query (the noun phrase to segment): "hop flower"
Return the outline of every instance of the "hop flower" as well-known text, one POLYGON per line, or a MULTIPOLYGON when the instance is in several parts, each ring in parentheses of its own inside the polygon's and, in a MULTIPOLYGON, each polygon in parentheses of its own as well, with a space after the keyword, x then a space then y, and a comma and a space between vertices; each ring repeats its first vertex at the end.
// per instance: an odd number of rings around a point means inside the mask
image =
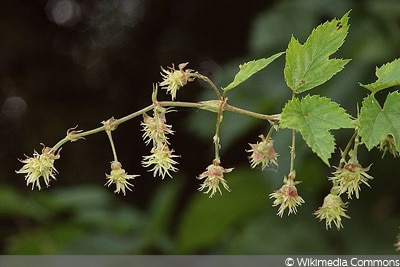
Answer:
POLYGON ((351 163, 346 163, 343 168, 338 168, 333 174, 334 176, 329 178, 335 186, 336 184, 335 189, 341 194, 347 191, 348 198, 352 198, 353 193, 355 193, 356 198, 359 199, 360 184, 362 183, 370 187, 367 181, 374 178, 366 173, 367 170, 368 172, 370 167, 364 168, 359 164, 351 163))
POLYGON ((277 206, 279 205, 278 213, 276 214, 282 217, 286 208, 288 208, 288 216, 292 213, 296 214, 297 210, 297 206, 301 206, 301 204, 305 202, 304 201, 302 197, 298 195, 297 189, 295 185, 301 182, 296 182, 295 183, 293 179, 287 179, 285 176, 284 181, 284 185, 278 190, 270 194, 270 198, 275 198, 274 203, 273 201, 273 206, 277 206))
POLYGON ((50 178, 56 179, 55 175, 57 171, 54 166, 54 161, 60 157, 59 152, 56 154, 51 148, 47 147, 46 148, 43 144, 42 155, 34 151, 33 157, 26 156, 26 159, 22 160, 18 160, 25 165, 19 170, 15 172, 21 174, 25 174, 26 185, 32 184, 32 190, 36 186, 41 191, 40 177, 43 177, 44 183, 49 188, 50 178))
POLYGON ((134 187, 133 186, 128 180, 133 179, 140 175, 128 175, 122 167, 121 163, 117 161, 113 161, 112 163, 111 161, 111 172, 110 174, 106 174, 107 181, 105 185, 109 186, 114 183, 116 185, 116 189, 114 192, 118 194, 121 190, 125 196, 126 194, 126 189, 130 190, 128 191, 133 191, 128 187, 130 186, 134 187))
POLYGON ((151 141, 153 144, 153 146, 159 146, 163 144, 169 144, 167 134, 173 134, 172 127, 171 125, 166 124, 165 114, 168 110, 164 108, 157 105, 154 109, 154 117, 149 116, 145 112, 143 115, 143 122, 140 124, 144 127, 142 128, 143 134, 143 138, 147 146, 151 141))
POLYGON ((246 151, 252 153, 250 157, 249 158, 251 166, 251 168, 255 168, 257 165, 261 164, 261 169, 263 170, 267 167, 272 164, 278 166, 277 157, 279 156, 275 151, 273 145, 273 141, 271 138, 267 138, 263 135, 258 136, 260 137, 262 141, 255 144, 249 144, 251 147, 251 149, 246 151))
POLYGON ((384 157, 387 151, 392 154, 394 158, 398 157, 400 153, 397 150, 396 146, 395 141, 392 135, 387 135, 385 139, 380 142, 379 147, 379 151, 380 149, 383 153, 382 158, 384 157))
POLYGON ((326 220, 326 229, 331 228, 331 224, 333 221, 339 231, 343 226, 341 221, 343 216, 344 217, 350 219, 350 217, 345 213, 346 211, 347 203, 344 203, 340 197, 340 196, 330 193, 324 199, 323 205, 318 210, 314 212, 314 215, 322 221, 322 220, 326 220))
POLYGON ((209 195, 210 198, 214 196, 214 195, 217 191, 217 189, 222 196, 222 192, 219 185, 220 185, 220 182, 224 188, 229 192, 230 192, 229 186, 224 178, 224 173, 228 173, 232 171, 234 169, 232 168, 227 169, 221 166, 220 165, 220 160, 214 159, 212 164, 208 166, 206 170, 197 177, 199 180, 204 179, 205 179, 203 183, 198 190, 201 191, 207 189, 207 191, 203 192, 207 194, 211 192, 210 197, 209 195))
POLYGON ((162 67, 161 68, 162 72, 160 74, 162 75, 163 79, 163 81, 159 85, 163 87, 162 88, 167 90, 167 93, 171 94, 173 101, 176 97, 176 94, 178 90, 189 82, 194 80, 194 78, 189 74, 194 71, 189 69, 184 70, 184 69, 188 63, 182 63, 178 65, 179 70, 175 70, 175 68, 173 64, 171 68, 169 66, 167 70, 162 67))
POLYGON ((169 147, 165 144, 160 146, 153 147, 151 151, 151 155, 145 156, 143 158, 142 165, 146 168, 154 165, 152 169, 148 171, 153 171, 153 176, 155 177, 159 175, 164 179, 166 174, 167 175, 172 178, 170 171, 176 172, 178 169, 174 165, 179 163, 172 159, 180 156, 171 154, 175 151, 169 149, 169 147))

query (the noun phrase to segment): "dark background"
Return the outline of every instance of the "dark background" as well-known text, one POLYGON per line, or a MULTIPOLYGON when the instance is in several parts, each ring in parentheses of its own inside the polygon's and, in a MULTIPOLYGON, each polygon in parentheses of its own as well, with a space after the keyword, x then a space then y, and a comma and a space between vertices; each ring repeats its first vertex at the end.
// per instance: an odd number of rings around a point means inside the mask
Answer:
MULTIPOLYGON (((161 81, 160 68, 190 61, 188 67, 208 76, 220 87, 226 86, 233 78, 239 64, 285 50, 292 33, 303 43, 313 28, 352 9, 350 16, 350 31, 345 44, 335 56, 352 59, 343 72, 311 92, 331 97, 356 117, 358 105, 367 92, 356 84, 375 81, 374 68, 400 56, 400 4, 397 0, 361 1, 213 1, 84 0, 32 1, 3 1, 0 10, 0 146, 0 253, 5 254, 288 254, 382 254, 394 253, 393 243, 399 230, 398 161, 389 155, 382 159, 380 152, 361 150, 360 160, 365 167, 373 162, 370 173, 375 177, 370 188, 362 187, 360 199, 351 199, 348 212, 352 219, 344 221, 344 230, 325 230, 324 222, 319 223, 312 214, 320 205, 331 184, 327 178, 333 170, 324 165, 298 137, 296 168, 298 179, 304 182, 297 187, 306 201, 297 214, 279 219, 267 195, 279 187, 288 171, 290 132, 283 130, 274 135, 279 156, 279 169, 271 171, 251 170, 247 161, 248 143, 256 143, 258 135, 267 131, 266 123, 235 114, 225 114, 221 130, 222 166, 236 168, 227 178, 232 190, 212 199, 196 191, 200 183, 196 178, 210 163, 213 157, 212 139, 216 114, 188 109, 168 113, 167 119, 177 133, 171 137, 171 145, 179 156, 179 171, 172 179, 155 178, 139 165, 143 156, 150 152, 141 139, 140 118, 124 123, 113 133, 119 159, 129 174, 141 174, 134 181, 135 188, 125 196, 113 194, 113 188, 102 187, 113 156, 105 133, 88 136, 86 140, 64 145, 60 160, 56 160, 57 181, 51 181, 51 187, 38 192, 26 186, 23 176, 14 173, 23 165, 16 160, 41 149, 41 142, 50 147, 63 137, 68 129, 77 125, 84 130, 95 128, 112 116, 118 118, 151 104, 152 83, 161 81)), ((229 100, 233 105, 268 114, 279 113, 291 94, 283 79, 283 57, 230 93, 229 100)), ((213 91, 203 83, 196 81, 179 90, 177 100, 192 101, 213 99, 213 91)), ((338 146, 343 149, 351 135, 351 130, 334 131, 338 146)), ((337 152, 330 161, 334 167, 338 163, 337 152)), ((169 99, 161 90, 160 100, 169 99)), ((384 99, 386 91, 377 96, 384 99)))

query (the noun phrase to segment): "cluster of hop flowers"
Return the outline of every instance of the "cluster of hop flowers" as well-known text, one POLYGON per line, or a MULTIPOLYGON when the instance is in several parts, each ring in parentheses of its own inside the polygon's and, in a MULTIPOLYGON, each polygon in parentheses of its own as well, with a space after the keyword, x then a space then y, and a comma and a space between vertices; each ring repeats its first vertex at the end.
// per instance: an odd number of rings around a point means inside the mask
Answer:
POLYGON ((345 154, 343 155, 342 162, 343 167, 335 167, 336 171, 332 172, 333 176, 328 178, 333 184, 331 191, 325 198, 323 204, 314 214, 318 219, 326 221, 326 228, 331 228, 332 222, 335 224, 338 230, 343 227, 341 220, 344 218, 351 218, 345 213, 348 203, 343 202, 341 195, 346 193, 348 199, 352 199, 353 193, 358 200, 359 196, 359 193, 361 189, 360 185, 364 184, 370 188, 368 181, 374 178, 366 172, 370 170, 370 166, 365 168, 360 165, 357 158, 357 147, 359 143, 357 135, 355 141, 354 150, 350 150, 348 154, 351 158, 346 162, 344 158, 345 154))
POLYGON ((153 166, 149 171, 153 171, 153 176, 160 176, 164 179, 167 174, 171 178, 172 176, 169 171, 176 172, 178 169, 174 166, 178 163, 173 159, 179 156, 173 154, 174 150, 170 149, 167 134, 173 134, 172 126, 167 124, 166 121, 165 114, 167 113, 167 109, 160 106, 156 106, 153 111, 153 116, 150 116, 145 113, 143 116, 142 128, 143 132, 143 139, 147 145, 152 144, 151 154, 143 157, 142 165, 147 168, 153 166))
MULTIPOLYGON (((171 105, 162 105, 157 100, 158 85, 171 95, 172 101, 167 103, 174 103, 179 89, 196 78, 207 78, 190 69, 185 69, 188 63, 181 63, 176 70, 174 66, 166 68, 161 67, 161 74, 163 81, 153 87, 153 104, 137 114, 142 116, 142 137, 146 146, 151 146, 150 155, 144 155, 141 163, 154 177, 158 176, 163 179, 167 176, 172 178, 172 173, 178 171, 176 158, 181 157, 174 154, 174 150, 170 146, 169 136, 174 134, 171 125, 167 124, 166 114, 174 110, 166 107, 171 105)), ((342 163, 333 173, 333 177, 329 177, 333 184, 331 191, 325 198, 322 205, 314 214, 318 219, 326 221, 326 228, 331 228, 333 223, 339 230, 342 226, 342 218, 350 218, 346 213, 347 203, 343 202, 341 195, 345 193, 350 200, 354 194, 359 199, 360 185, 363 184, 369 187, 369 180, 373 179, 368 173, 369 167, 364 168, 358 162, 356 154, 358 139, 357 135, 354 149, 343 154, 342 163), (343 160, 347 155, 351 156, 348 161, 343 160)), ((56 179, 57 171, 54 166, 55 160, 60 158, 61 145, 68 141, 72 142, 82 139, 87 135, 94 133, 96 129, 91 131, 83 132, 74 128, 67 131, 67 136, 52 148, 44 146, 40 155, 35 150, 33 156, 20 161, 25 164, 17 173, 24 174, 27 185, 41 189, 40 177, 43 177, 44 183, 48 188, 51 179, 56 179)), ((218 113, 216 132, 214 139, 216 152, 212 163, 196 178, 203 181, 198 189, 212 197, 218 192, 222 194, 221 186, 230 193, 230 189, 224 175, 231 172, 234 168, 224 168, 221 164, 219 153, 220 148, 218 131, 222 116, 222 112, 226 104, 227 98, 218 93, 218 89, 212 84, 213 89, 217 91, 218 101, 212 101, 212 110, 218 113)), ((289 175, 284 177, 282 187, 268 195, 273 201, 272 206, 278 206, 277 216, 283 217, 286 210, 288 215, 297 213, 297 208, 305 203, 303 198, 299 195, 296 187, 301 181, 295 181, 296 172, 293 167, 294 157, 294 147, 295 141, 293 136, 291 154, 291 169, 289 175)), ((118 120, 111 118, 103 123, 101 130, 106 132, 109 138, 115 159, 111 163, 111 171, 106 176, 106 186, 116 185, 115 193, 121 192, 125 195, 127 190, 132 191, 133 185, 130 181, 140 175, 131 175, 126 172, 118 160, 111 133, 118 127, 118 120)), ((250 154, 248 158, 251 168, 259 167, 263 170, 268 167, 278 167, 278 154, 274 148, 274 140, 270 137, 272 133, 278 126, 271 122, 271 127, 267 135, 259 135, 260 140, 255 143, 249 143, 250 149, 246 150, 250 154)), ((396 149, 393 137, 389 135, 381 143, 379 147, 385 154, 387 150, 396 157, 399 153, 396 149)))
MULTIPOLYGON (((172 110, 159 104, 156 98, 158 86, 153 87, 153 103, 152 108, 142 113, 143 119, 141 123, 143 133, 142 137, 146 145, 151 146, 150 155, 143 156, 142 166, 149 169, 154 177, 159 176, 163 179, 167 176, 172 177, 172 173, 178 170, 176 166, 178 157, 170 147, 169 136, 174 134, 171 125, 167 124, 166 114, 172 110), (153 111, 150 116, 147 111, 153 111)), ((338 228, 342 226, 341 217, 348 217, 345 213, 346 204, 341 201, 340 194, 346 192, 350 198, 354 194, 359 198, 359 183, 368 185, 367 181, 373 178, 365 173, 370 168, 363 168, 358 164, 349 161, 343 168, 338 168, 331 179, 335 186, 333 190, 339 194, 331 194, 326 197, 323 206, 316 212, 317 218, 324 219, 329 227, 333 221, 338 228)), ((32 188, 36 186, 41 190, 40 178, 43 177, 46 186, 49 186, 50 178, 55 179, 56 170, 53 162, 60 157, 58 150, 44 146, 41 155, 35 151, 33 156, 20 161, 25 164, 17 173, 25 174, 27 185, 32 184, 32 188)), ((277 215, 282 217, 287 209, 289 215, 297 212, 297 207, 303 204, 304 200, 298 193, 296 186, 301 182, 295 181, 295 171, 291 170, 288 176, 284 177, 282 187, 269 195, 273 200, 273 206, 279 206, 277 215)), ((116 120, 112 118, 103 123, 104 129, 108 135, 114 155, 114 159, 111 163, 111 172, 106 175, 106 187, 115 184, 116 188, 114 192, 126 194, 127 189, 131 192, 133 185, 130 181, 139 175, 130 175, 122 168, 122 164, 118 161, 111 134, 117 127, 116 120)), ((259 167, 263 170, 268 167, 278 167, 278 153, 274 150, 273 140, 270 136, 274 128, 274 124, 267 136, 259 135, 260 141, 253 143, 249 143, 250 149, 245 151, 250 153, 249 160, 251 168, 259 167)), ((224 175, 231 172, 234 168, 223 168, 219 156, 218 152, 210 165, 197 178, 203 181, 198 189, 212 197, 218 192, 222 194, 221 186, 229 193, 230 189, 224 175)), ((178 90, 189 82, 195 80, 197 72, 190 69, 185 69, 188 63, 181 63, 176 70, 174 65, 166 69, 161 67, 163 80, 159 85, 171 96, 173 102, 176 98, 178 90)), ((66 139, 72 142, 83 138, 82 131, 68 130, 66 139)), ((219 148, 218 131, 214 137, 217 151, 219 148)), ((390 137, 384 145, 390 152, 390 137)), ((217 116, 222 116, 220 111, 217 116)), ((224 100, 219 95, 220 100, 224 100)), ((216 120, 220 122, 220 117, 216 120)))
MULTIPOLYGON (((284 213, 287 208, 288 212, 288 215, 297 213, 297 207, 302 205, 305 201, 298 193, 296 186, 301 181, 295 181, 296 172, 293 169, 288 176, 284 176, 283 183, 280 189, 276 190, 268 196, 274 199, 272 206, 279 206, 277 216, 283 217, 284 213)), ((262 140, 254 144, 249 144, 252 149, 246 150, 252 154, 249 156, 250 166, 254 168, 260 165, 262 170, 268 167, 273 166, 278 167, 278 159, 279 154, 275 150, 273 145, 274 141, 268 136, 261 135, 258 137, 262 140)), ((273 126, 270 130, 270 134, 274 130, 273 126)))
MULTIPOLYGON (((146 145, 152 144, 151 154, 143 157, 142 164, 145 168, 150 168, 154 176, 161 176, 163 179, 166 176, 172 177, 171 172, 176 172, 178 169, 174 166, 178 163, 173 159, 179 157, 173 154, 173 150, 169 148, 168 135, 173 135, 172 126, 167 124, 165 115, 169 110, 159 105, 154 100, 153 117, 144 112, 142 124, 143 136, 146 145)), ((67 131, 67 136, 52 148, 44 146, 41 154, 35 151, 32 157, 26 156, 26 159, 20 161, 24 164, 22 168, 15 173, 24 174, 27 185, 32 184, 32 190, 35 186, 40 190, 42 176, 46 186, 49 187, 51 178, 55 180, 57 172, 54 166, 55 160, 60 158, 61 145, 68 141, 73 142, 84 138, 84 136, 97 132, 96 130, 85 132, 74 128, 67 131)), ((114 145, 111 134, 117 127, 116 120, 112 118, 103 122, 103 129, 108 135, 114 155, 114 159, 111 163, 111 170, 110 174, 106 174, 106 186, 110 186, 115 183, 116 188, 114 192, 126 194, 126 190, 132 191, 133 184, 129 181, 140 175, 130 175, 122 168, 122 164, 118 161, 114 145)), ((167 70, 161 67, 163 80, 160 84, 172 97, 173 101, 176 97, 177 91, 183 86, 195 78, 192 74, 193 70, 184 69, 188 63, 183 63, 178 66, 179 70, 175 70, 174 65, 167 70)))

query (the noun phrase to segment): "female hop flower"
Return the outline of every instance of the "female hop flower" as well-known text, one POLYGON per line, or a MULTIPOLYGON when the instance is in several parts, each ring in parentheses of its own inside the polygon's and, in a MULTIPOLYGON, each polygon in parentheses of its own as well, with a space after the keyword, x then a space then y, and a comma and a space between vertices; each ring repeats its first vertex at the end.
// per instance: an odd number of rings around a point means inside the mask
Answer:
POLYGON ((153 147, 151 151, 151 155, 143 156, 142 165, 143 167, 147 168, 153 165, 153 168, 148 171, 153 171, 153 177, 160 176, 164 179, 166 175, 172 178, 170 171, 175 172, 179 170, 174 166, 179 163, 172 158, 180 157, 179 156, 171 154, 175 151, 169 149, 169 147, 165 144, 159 146, 153 147))
POLYGON ((297 210, 297 206, 301 206, 305 202, 302 197, 298 195, 297 189, 295 185, 299 183, 294 181, 294 179, 289 179, 286 177, 284 177, 284 185, 278 190, 270 194, 270 198, 275 198, 274 203, 273 201, 273 206, 279 206, 277 215, 283 217, 284 212, 287 207, 289 216, 292 213, 296 214, 297 210))
POLYGON ((190 73, 194 71, 190 69, 188 69, 184 70, 184 69, 188 63, 182 63, 178 65, 179 70, 175 70, 175 68, 173 64, 172 67, 168 67, 168 69, 163 69, 165 68, 161 67, 162 72, 160 73, 163 77, 163 81, 159 84, 162 88, 167 90, 167 93, 171 94, 172 98, 172 101, 174 101, 178 90, 189 82, 194 80, 194 78, 190 73))
POLYGON ((113 192, 118 193, 122 191, 125 196, 126 194, 126 189, 130 190, 128 191, 133 191, 128 187, 130 186, 134 187, 133 186, 128 180, 133 179, 140 175, 128 175, 122 167, 121 163, 117 161, 113 161, 112 163, 111 161, 111 172, 110 174, 106 174, 107 181, 105 185, 110 186, 111 184, 115 184, 117 189, 113 192))
POLYGON ((359 198, 360 184, 364 184, 370 187, 367 181, 373 179, 373 177, 366 173, 370 167, 364 168, 359 164, 354 163, 350 162, 345 164, 343 168, 338 168, 333 174, 334 176, 329 178, 333 183, 340 194, 347 192, 347 196, 351 199, 354 192, 357 199, 359 198))
POLYGON ((208 166, 206 170, 197 177, 199 180, 204 179, 205 179, 203 183, 198 190, 201 191, 207 189, 207 191, 203 192, 207 194, 211 192, 210 197, 209 195, 210 198, 214 196, 214 195, 218 190, 222 196, 222 192, 220 188, 220 184, 229 192, 230 190, 228 185, 225 179, 224 178, 224 173, 228 173, 232 171, 234 169, 232 168, 227 169, 221 166, 220 165, 220 160, 216 159, 214 159, 212 164, 208 166))
POLYGON ((20 170, 16 171, 16 173, 21 174, 26 174, 25 178, 27 186, 32 183, 32 191, 35 186, 41 191, 40 177, 43 177, 44 183, 48 188, 50 183, 50 178, 56 179, 55 174, 58 173, 54 166, 54 161, 60 158, 59 151, 57 154, 49 147, 43 145, 42 154, 40 154, 34 151, 33 157, 26 156, 26 159, 19 161, 25 164, 20 170))
POLYGON ((267 167, 273 164, 278 167, 277 157, 280 155, 274 150, 273 144, 273 140, 271 138, 267 138, 263 135, 258 136, 261 138, 261 142, 257 142, 256 144, 249 144, 251 147, 251 149, 246 151, 253 153, 249 157, 251 168, 255 168, 257 165, 261 165, 261 169, 263 170, 267 167))
POLYGON ((343 216, 344 217, 350 219, 350 217, 345 213, 346 211, 347 203, 343 202, 340 196, 330 193, 324 199, 323 205, 318 210, 314 212, 314 214, 320 221, 325 220, 326 220, 326 229, 331 228, 332 221, 336 226, 339 231, 343 226, 341 221, 343 216))

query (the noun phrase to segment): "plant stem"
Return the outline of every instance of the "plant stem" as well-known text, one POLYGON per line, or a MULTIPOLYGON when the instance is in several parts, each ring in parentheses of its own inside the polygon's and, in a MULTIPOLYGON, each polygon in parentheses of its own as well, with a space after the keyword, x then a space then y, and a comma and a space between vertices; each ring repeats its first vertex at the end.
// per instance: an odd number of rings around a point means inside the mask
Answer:
MULTIPOLYGON (((198 102, 191 102, 169 101, 162 101, 154 103, 126 116, 116 119, 112 122, 112 126, 116 127, 120 125, 153 109, 157 105, 165 107, 183 107, 203 109, 208 110, 213 112, 217 112, 217 125, 216 134, 220 135, 219 134, 219 126, 221 119, 223 111, 226 110, 232 112, 241 114, 259 119, 273 121, 279 121, 281 114, 268 115, 254 112, 233 106, 226 103, 226 99, 222 100, 217 100, 198 102), (209 104, 212 102, 213 105, 209 104)), ((107 130, 104 125, 87 131, 78 132, 73 135, 74 140, 78 140, 78 139, 100 132, 107 130)), ((52 151, 56 152, 63 145, 69 141, 71 141, 71 136, 67 136, 58 142, 52 147, 52 151)))
POLYGON ((224 106, 225 106, 226 102, 227 99, 224 99, 224 100, 220 102, 219 111, 218 109, 217 117, 215 134, 213 138, 215 150, 215 160, 220 160, 219 154, 220 146, 219 138, 220 126, 221 122, 222 122, 224 106))
POLYGON ((265 140, 269 140, 271 137, 271 136, 275 129, 274 130, 274 125, 272 124, 265 138, 267 139, 265 140))
MULTIPOLYGON (((338 168, 342 168, 344 163, 345 163, 346 159, 345 159, 351 148, 352 144, 356 137, 357 135, 358 137, 358 133, 356 130, 354 133, 347 144, 345 149, 342 153, 338 168)), ((355 148, 356 150, 356 145, 355 148)))
POLYGON ((222 100, 223 98, 219 90, 213 82, 207 77, 199 73, 194 73, 194 76, 200 79, 201 79, 209 84, 214 90, 219 100, 222 100))
POLYGON ((290 162, 290 172, 289 172, 290 174, 293 173, 294 169, 295 151, 295 130, 292 130, 292 141, 290 153, 291 157, 290 162))
POLYGON ((268 115, 254 112, 236 107, 228 104, 225 104, 224 109, 225 110, 249 116, 259 119, 266 120, 279 121, 281 117, 281 114, 268 115))
POLYGON ((113 141, 111 132, 110 130, 106 130, 107 135, 109 139, 113 154, 114 160, 116 162, 118 162, 117 154, 116 151, 115 146, 113 141))

